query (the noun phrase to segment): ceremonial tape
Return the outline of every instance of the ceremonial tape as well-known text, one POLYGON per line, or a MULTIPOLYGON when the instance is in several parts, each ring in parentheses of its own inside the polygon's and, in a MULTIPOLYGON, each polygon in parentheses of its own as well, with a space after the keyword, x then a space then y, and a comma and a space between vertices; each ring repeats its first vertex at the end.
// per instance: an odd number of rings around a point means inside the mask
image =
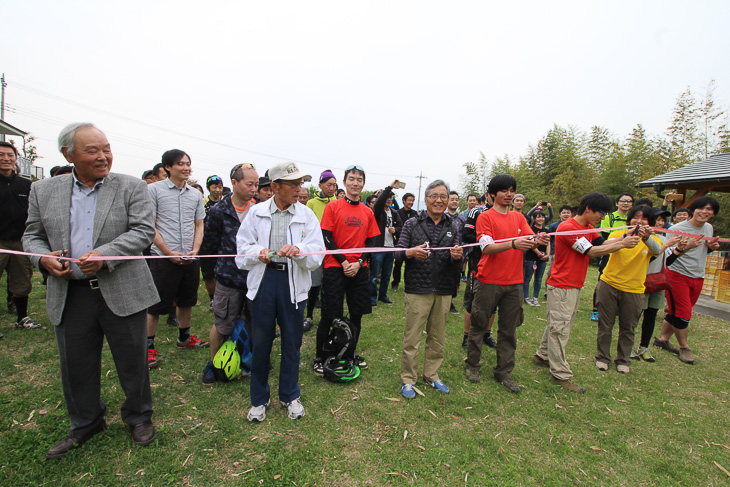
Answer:
MULTIPOLYGON (((363 248, 352 248, 299 253, 298 256, 374 253, 404 251, 408 249, 400 247, 367 247, 363 248)), ((549 236, 570 235, 597 234, 603 232, 611 232, 624 229, 635 228, 633 226, 599 228, 546 233, 540 233, 549 236)), ((149 256, 138 255, 134 256, 91 256, 86 261, 123 260, 156 259, 168 259, 172 257, 186 257, 183 255, 179 256, 153 255, 149 256)), ((706 241, 715 241, 725 243, 730 242, 730 239, 719 239, 668 229, 652 227, 655 232, 675 234, 686 237, 700 237, 706 241)), ((224 258, 247 257, 259 257, 259 254, 225 254, 223 255, 197 255, 196 258, 224 258)), ((43 257, 48 257, 48 255, 1 249, 0 253, 28 256, 43 257)), ((495 240, 491 243, 499 243, 528 238, 533 238, 533 235, 529 235, 495 240)), ((51 256, 56 259, 78 263, 79 259, 63 256, 51 256)), ((428 251, 449 250, 453 247, 430 247, 428 251)), ((464 244, 458 247, 465 248, 483 245, 478 243, 464 244)))

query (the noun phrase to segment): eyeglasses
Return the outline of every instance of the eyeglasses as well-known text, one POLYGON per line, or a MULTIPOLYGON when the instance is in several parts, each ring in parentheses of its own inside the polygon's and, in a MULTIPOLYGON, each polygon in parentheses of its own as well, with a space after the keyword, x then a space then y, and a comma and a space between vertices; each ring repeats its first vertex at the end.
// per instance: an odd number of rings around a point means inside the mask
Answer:
POLYGON ((427 196, 428 199, 432 201, 440 200, 443 201, 448 201, 449 197, 449 195, 439 194, 441 195, 436 194, 432 194, 427 196))
POLYGON ((364 170, 362 166, 358 165, 351 165, 346 168, 346 171, 349 171, 354 169, 359 171, 364 172, 364 170))
POLYGON ((620 202, 618 203, 633 203, 633 200, 622 199, 618 201, 620 202))
POLYGON ((283 184, 293 188, 297 188, 295 187, 301 188, 305 182, 302 180, 298 182, 297 182, 285 180, 280 180, 281 184, 283 184))
POLYGON ((232 168, 230 175, 231 179, 233 179, 234 174, 240 169, 254 169, 255 171, 255 167, 253 164, 247 163, 241 163, 243 164, 238 164, 232 168))

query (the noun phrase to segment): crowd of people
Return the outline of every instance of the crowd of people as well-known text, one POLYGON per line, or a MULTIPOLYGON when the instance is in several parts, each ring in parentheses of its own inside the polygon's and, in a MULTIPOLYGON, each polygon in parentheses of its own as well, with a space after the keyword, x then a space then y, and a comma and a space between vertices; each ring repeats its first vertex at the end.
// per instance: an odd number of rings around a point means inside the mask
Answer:
POLYGON ((31 257, 0 252, 0 271, 8 274, 8 308, 17 314, 17 328, 34 329, 41 325, 27 315, 33 265, 46 276, 48 317, 55 326, 64 396, 71 425, 68 436, 48 451, 47 459, 61 458, 106 427, 100 384, 102 342, 107 339, 126 398, 121 413, 135 443, 144 447, 155 440, 149 373, 165 360, 155 341, 160 315, 178 329, 176 349, 209 349, 201 382, 213 386, 219 379, 214 360, 241 318, 251 345, 249 421, 262 422, 271 402, 270 379, 272 342, 281 339, 278 398, 291 420, 305 416, 299 385, 302 334, 317 326, 313 373, 326 376, 330 367, 332 330, 345 319, 352 341, 336 358, 361 372, 369 367, 358 346, 363 320, 377 306, 387 306, 403 280, 405 315, 400 371, 401 395, 412 400, 418 379, 441 394, 450 391, 438 374, 445 355, 447 318, 460 285, 464 284, 464 337, 466 380, 480 382, 483 345, 497 350, 493 377, 509 391, 518 394, 523 387, 514 381, 516 330, 524 320, 523 306, 539 306, 544 274, 547 323, 533 363, 549 368, 552 381, 569 391, 583 394, 566 359, 566 349, 591 257, 602 259, 592 318, 598 322, 595 366, 605 372, 611 364, 612 329, 618 317, 618 340, 614 362, 619 373, 630 373, 631 360, 655 361, 648 349, 658 311, 667 308, 655 346, 677 354, 683 363, 695 363, 687 340, 691 314, 702 287, 706 254, 720 246, 709 222, 720 210, 716 199, 704 196, 670 214, 666 199, 660 208, 624 192, 613 201, 603 193, 587 193, 576 207, 561 205, 555 223, 552 203, 540 201, 525 213, 525 196, 517 193, 518 183, 511 175, 494 176, 483 195, 468 194, 465 211, 459 212, 460 196, 442 179, 433 180, 424 190, 425 211, 413 210, 415 195, 405 192, 399 205, 393 190, 405 187, 397 180, 361 202, 367 174, 361 165, 347 166, 340 181, 331 169, 320 173, 314 197, 303 184, 313 179, 293 162, 279 162, 261 175, 253 164, 237 164, 229 170, 230 190, 217 174, 206 178, 207 194, 190 184, 193 162, 189 154, 176 148, 165 152, 160 162, 139 179, 112 171, 113 154, 107 136, 92 124, 76 123, 62 129, 57 146, 69 165, 52 169, 52 177, 33 183, 19 176, 13 144, 0 143, 0 212, 10 216, 0 223, 0 249, 33 253, 31 257), (192 308, 196 305, 202 276, 214 322, 203 340, 191 331, 192 308), (670 289, 645 294, 646 276, 666 269, 670 289), (419 365, 419 347, 425 333, 423 365, 419 365), (671 225, 683 235, 656 232, 671 225), (641 340, 635 340, 634 331, 642 316, 641 340), (320 322, 314 322, 314 307, 321 306, 320 322), (679 348, 669 341, 674 334, 679 348))

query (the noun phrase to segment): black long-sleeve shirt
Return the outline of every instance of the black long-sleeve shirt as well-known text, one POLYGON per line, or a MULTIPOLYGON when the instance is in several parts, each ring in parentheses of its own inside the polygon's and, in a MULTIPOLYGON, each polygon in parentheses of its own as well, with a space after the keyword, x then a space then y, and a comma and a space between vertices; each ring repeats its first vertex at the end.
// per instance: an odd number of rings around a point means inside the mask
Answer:
POLYGON ((29 196, 31 184, 30 180, 14 174, 8 177, 0 174, 0 240, 20 240, 25 230, 26 221, 28 216, 29 196))

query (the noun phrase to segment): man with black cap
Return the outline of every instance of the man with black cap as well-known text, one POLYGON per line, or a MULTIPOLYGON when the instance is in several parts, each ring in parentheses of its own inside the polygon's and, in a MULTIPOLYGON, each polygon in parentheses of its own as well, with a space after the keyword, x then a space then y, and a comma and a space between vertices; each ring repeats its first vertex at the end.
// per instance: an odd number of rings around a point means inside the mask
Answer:
POLYGON ((269 179, 269 171, 267 170, 263 176, 259 177, 259 183, 257 195, 254 197, 258 203, 264 202, 271 198, 274 194, 271 187, 271 179, 269 179))

